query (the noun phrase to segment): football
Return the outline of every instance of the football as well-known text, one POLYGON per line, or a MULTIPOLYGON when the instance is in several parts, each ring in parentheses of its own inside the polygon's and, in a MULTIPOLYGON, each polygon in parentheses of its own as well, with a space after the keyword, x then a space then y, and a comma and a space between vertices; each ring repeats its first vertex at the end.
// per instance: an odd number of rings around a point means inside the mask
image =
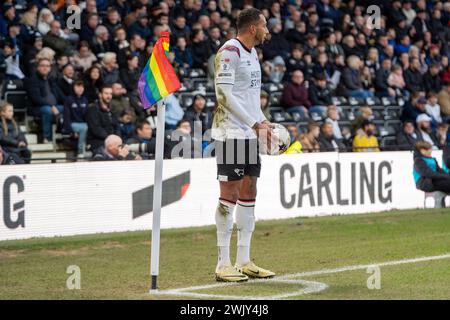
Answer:
POLYGON ((270 151, 269 149, 268 154, 273 155, 278 155, 284 153, 289 147, 291 142, 290 135, 288 131, 283 125, 275 123, 274 126, 275 126, 272 130, 272 141, 270 151))

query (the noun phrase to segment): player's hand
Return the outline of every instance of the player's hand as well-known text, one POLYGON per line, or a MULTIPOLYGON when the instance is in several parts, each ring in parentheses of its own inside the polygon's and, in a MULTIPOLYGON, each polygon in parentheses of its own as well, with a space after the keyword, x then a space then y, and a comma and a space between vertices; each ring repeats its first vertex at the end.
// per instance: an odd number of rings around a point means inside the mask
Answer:
POLYGON ((268 149, 266 150, 271 150, 272 136, 272 129, 274 125, 267 121, 265 121, 261 123, 256 123, 253 127, 260 141, 260 143, 268 149))

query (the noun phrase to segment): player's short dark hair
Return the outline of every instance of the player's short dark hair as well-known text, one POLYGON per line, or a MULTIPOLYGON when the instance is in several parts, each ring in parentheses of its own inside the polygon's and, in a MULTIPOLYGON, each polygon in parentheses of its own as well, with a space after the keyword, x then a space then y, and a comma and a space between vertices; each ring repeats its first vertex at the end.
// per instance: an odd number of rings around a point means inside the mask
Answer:
POLYGON ((242 30, 250 26, 258 23, 260 19, 261 11, 255 8, 246 8, 240 12, 238 16, 236 25, 238 30, 242 30))

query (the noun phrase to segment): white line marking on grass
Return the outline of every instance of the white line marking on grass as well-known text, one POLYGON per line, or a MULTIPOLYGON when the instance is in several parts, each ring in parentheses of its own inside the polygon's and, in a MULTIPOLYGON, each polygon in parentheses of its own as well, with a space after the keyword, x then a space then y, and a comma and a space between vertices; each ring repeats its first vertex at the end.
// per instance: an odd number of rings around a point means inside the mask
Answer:
POLYGON ((379 266, 377 267, 389 266, 405 264, 422 262, 427 261, 441 260, 450 258, 450 254, 444 254, 444 255, 424 257, 415 258, 384 262, 380 263, 375 263, 363 265, 359 265, 349 266, 333 269, 324 269, 316 271, 305 272, 293 274, 285 275, 278 278, 287 279, 301 277, 312 276, 316 275, 336 273, 356 270, 365 269, 372 266, 379 266))
POLYGON ((157 295, 168 295, 185 297, 212 299, 255 300, 261 299, 268 300, 278 300, 322 291, 328 288, 327 284, 315 281, 299 280, 301 279, 293 280, 292 278, 306 277, 310 276, 337 273, 365 269, 371 266, 376 266, 380 267, 422 262, 429 261, 448 259, 450 258, 450 254, 444 254, 444 255, 424 257, 391 261, 361 265, 355 265, 332 269, 328 269, 290 274, 270 279, 262 280, 252 280, 242 283, 219 283, 207 285, 165 290, 156 292, 157 295), (225 295, 211 294, 192 292, 194 291, 240 285, 251 283, 279 283, 298 284, 306 287, 296 291, 278 295, 268 296, 243 296, 225 295))
POLYGON ((324 290, 329 287, 325 284, 320 282, 303 280, 295 280, 276 278, 272 279, 260 280, 250 280, 246 283, 258 284, 267 283, 282 283, 302 285, 305 287, 303 288, 292 292, 271 296, 239 296, 227 295, 211 294, 192 292, 194 291, 233 286, 239 285, 239 283, 224 283, 207 285, 161 291, 157 294, 197 298, 218 299, 225 299, 240 300, 244 299, 249 300, 257 300, 261 299, 266 300, 276 300, 318 292, 324 290))

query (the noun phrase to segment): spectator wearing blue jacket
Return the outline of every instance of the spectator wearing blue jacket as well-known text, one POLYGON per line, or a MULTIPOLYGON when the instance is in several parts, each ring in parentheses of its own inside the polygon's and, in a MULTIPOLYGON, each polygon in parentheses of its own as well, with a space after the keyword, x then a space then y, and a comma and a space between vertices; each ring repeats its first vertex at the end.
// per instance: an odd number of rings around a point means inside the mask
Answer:
POLYGON ((420 141, 415 144, 413 176, 417 189, 427 192, 432 192, 439 191, 450 195, 450 174, 449 174, 439 166, 436 159, 432 157, 432 148, 431 144, 425 141, 420 141))
POLYGON ((66 100, 64 104, 64 130, 65 132, 73 134, 74 137, 78 139, 78 156, 83 157, 85 156, 87 133, 88 127, 86 121, 86 117, 88 105, 88 101, 84 94, 84 85, 83 81, 76 81, 73 85, 73 95, 70 95, 66 100))
POLYGON ((187 72, 191 67, 192 69, 193 61, 192 53, 191 48, 187 47, 186 37, 179 37, 176 42, 176 46, 174 46, 173 50, 175 54, 175 62, 179 64, 185 71, 185 74, 187 74, 186 70, 187 72))

